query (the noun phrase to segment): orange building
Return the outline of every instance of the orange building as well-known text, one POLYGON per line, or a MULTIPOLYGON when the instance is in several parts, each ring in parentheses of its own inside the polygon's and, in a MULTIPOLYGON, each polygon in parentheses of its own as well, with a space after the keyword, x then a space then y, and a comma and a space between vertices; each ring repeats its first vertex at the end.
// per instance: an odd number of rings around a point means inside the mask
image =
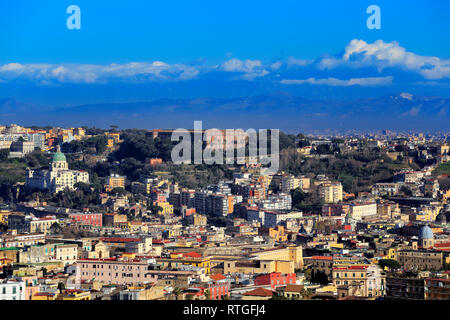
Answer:
POLYGON ((105 189, 110 190, 114 189, 115 188, 125 188, 125 180, 126 180, 125 176, 120 176, 116 174, 112 174, 112 175, 106 178, 106 180, 105 189))
POLYGON ((145 161, 145 165, 150 166, 154 166, 160 164, 164 163, 163 162, 161 158, 146 158, 145 161))

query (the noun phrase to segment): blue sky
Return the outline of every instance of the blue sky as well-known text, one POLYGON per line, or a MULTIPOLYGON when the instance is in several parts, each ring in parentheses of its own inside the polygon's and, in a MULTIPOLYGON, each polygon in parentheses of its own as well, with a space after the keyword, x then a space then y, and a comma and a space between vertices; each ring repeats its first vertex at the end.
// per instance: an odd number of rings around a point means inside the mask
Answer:
POLYGON ((12 98, 28 102, 65 105, 103 101, 132 101, 157 98, 208 96, 224 97, 252 95, 283 91, 315 98, 353 98, 386 94, 390 92, 413 91, 417 94, 450 96, 449 86, 450 68, 450 18, 450 2, 446 0, 411 0, 381 1, 377 0, 315 1, 282 0, 278 1, 214 1, 192 0, 186 1, 42 0, 0 1, 0 98, 12 98), (66 25, 66 8, 73 3, 81 8, 81 30, 67 30, 66 25), (366 8, 374 3, 381 8, 381 30, 368 30, 366 8))

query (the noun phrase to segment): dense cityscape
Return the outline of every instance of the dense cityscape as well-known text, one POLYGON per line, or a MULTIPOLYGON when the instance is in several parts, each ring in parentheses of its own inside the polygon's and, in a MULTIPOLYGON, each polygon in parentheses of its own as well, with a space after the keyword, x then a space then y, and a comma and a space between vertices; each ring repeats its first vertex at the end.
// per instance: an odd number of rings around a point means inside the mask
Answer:
POLYGON ((281 320, 299 318, 347 319, 371 316, 415 319, 421 311, 447 314, 450 289, 450 1, 330 0, 190 1, 32 0, 0 2, 0 304, 2 313, 33 320, 36 316, 124 318, 281 320))
POLYGON ((450 300, 450 155, 449 134, 396 133, 388 130, 375 134, 332 135, 279 134, 279 172, 265 175, 260 162, 251 163, 248 156, 244 164, 174 164, 171 160, 173 145, 171 129, 121 129, 114 125, 107 129, 94 128, 26 127, 14 124, 2 124, 0 130, 0 300, 346 300, 450 300))

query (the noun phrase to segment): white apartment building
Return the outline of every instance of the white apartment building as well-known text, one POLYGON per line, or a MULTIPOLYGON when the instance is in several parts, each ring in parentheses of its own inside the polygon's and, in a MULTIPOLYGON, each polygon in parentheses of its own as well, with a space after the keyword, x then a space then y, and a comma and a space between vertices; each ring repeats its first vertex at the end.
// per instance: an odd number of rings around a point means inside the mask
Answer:
POLYGON ((26 282, 9 279, 7 279, 1 282, 0 283, 0 300, 25 300, 25 283, 26 282))
POLYGON ((264 224, 262 224, 266 227, 274 227, 278 225, 283 221, 285 221, 289 219, 298 219, 303 217, 303 216, 302 212, 273 212, 267 211, 266 213, 265 211, 264 224))
POLYGON ((63 261, 65 266, 76 262, 78 258, 78 245, 74 244, 55 244, 54 249, 55 259, 61 261, 63 261))
POLYGON ((256 203, 259 208, 267 210, 290 210, 292 206, 292 199, 290 194, 288 193, 280 193, 278 194, 269 196, 264 200, 262 200, 256 203))
POLYGON ((319 185, 319 196, 323 199, 325 203, 336 203, 343 200, 343 191, 342 184, 339 182, 324 182, 319 185))
POLYGON ((375 203, 363 203, 355 202, 357 203, 352 203, 350 206, 350 212, 352 216, 353 219, 357 221, 360 220, 365 217, 369 216, 373 216, 377 214, 377 204, 375 203))

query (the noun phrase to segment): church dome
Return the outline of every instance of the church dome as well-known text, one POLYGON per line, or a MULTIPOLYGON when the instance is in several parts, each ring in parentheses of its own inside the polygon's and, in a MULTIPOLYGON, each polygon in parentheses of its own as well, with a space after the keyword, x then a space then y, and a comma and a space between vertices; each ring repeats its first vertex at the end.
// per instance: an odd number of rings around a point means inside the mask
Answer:
POLYGON ((58 144, 57 151, 53 156, 53 160, 51 161, 56 162, 66 162, 66 158, 64 154, 61 152, 60 147, 58 144))
POLYGON ((420 239, 433 239, 434 237, 434 235, 430 227, 428 226, 424 226, 420 229, 419 238, 420 239))
POLYGON ((66 158, 64 154, 61 152, 56 152, 55 154, 54 152, 53 158, 53 162, 66 162, 66 158))

